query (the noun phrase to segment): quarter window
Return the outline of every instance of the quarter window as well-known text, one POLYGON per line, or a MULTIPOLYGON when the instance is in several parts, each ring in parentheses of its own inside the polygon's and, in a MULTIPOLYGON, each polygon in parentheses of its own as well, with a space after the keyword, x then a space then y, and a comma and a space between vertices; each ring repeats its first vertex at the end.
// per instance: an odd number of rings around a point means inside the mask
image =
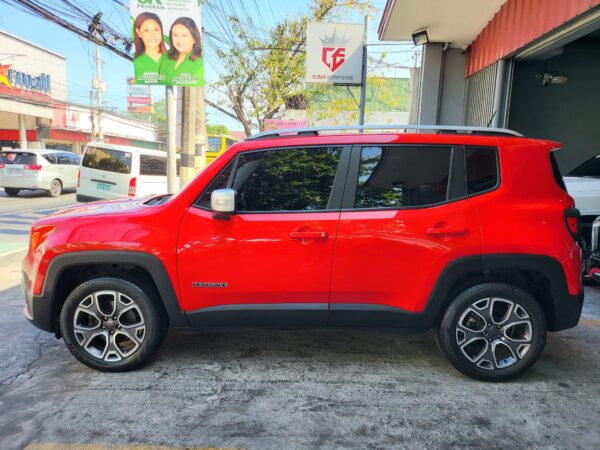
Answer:
POLYGON ((480 147, 482 148, 467 147, 465 150, 467 186, 467 194, 477 194, 494 188, 498 182, 498 175, 497 152, 496 148, 490 148, 480 147))
POLYGON ((300 211, 323 210, 327 208, 342 148, 293 148, 248 153, 240 155, 232 187, 238 192, 237 207, 240 212, 300 211))
POLYGON ((448 199, 448 184, 451 154, 451 148, 445 147, 384 147, 375 146, 362 148, 354 208, 395 208, 431 205, 444 202, 448 199))

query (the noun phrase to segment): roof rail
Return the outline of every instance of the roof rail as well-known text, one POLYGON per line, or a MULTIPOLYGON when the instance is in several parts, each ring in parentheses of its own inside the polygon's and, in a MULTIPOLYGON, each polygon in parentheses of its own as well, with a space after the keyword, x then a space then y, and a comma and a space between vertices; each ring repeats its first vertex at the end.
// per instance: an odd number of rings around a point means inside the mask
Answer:
POLYGON ((271 130, 251 135, 245 140, 256 140, 283 137, 293 137, 307 135, 317 136, 324 132, 347 131, 355 130, 361 132, 365 130, 385 130, 424 131, 431 131, 442 134, 446 133, 488 135, 522 137, 524 136, 517 132, 507 129, 480 127, 446 126, 440 125, 358 125, 354 126, 329 126, 302 128, 295 128, 271 130))

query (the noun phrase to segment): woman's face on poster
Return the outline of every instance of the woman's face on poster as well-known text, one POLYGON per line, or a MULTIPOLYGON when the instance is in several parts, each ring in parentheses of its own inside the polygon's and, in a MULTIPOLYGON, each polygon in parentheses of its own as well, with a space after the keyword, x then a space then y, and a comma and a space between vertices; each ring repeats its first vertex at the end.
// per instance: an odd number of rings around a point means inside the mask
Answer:
POLYGON ((158 49, 162 40, 162 32, 160 26, 155 20, 149 19, 144 21, 139 29, 136 30, 140 38, 144 44, 145 50, 152 49, 158 49))
POLYGON ((193 49, 195 42, 188 28, 180 24, 176 24, 172 30, 172 43, 176 50, 181 53, 184 54, 190 53, 193 49))

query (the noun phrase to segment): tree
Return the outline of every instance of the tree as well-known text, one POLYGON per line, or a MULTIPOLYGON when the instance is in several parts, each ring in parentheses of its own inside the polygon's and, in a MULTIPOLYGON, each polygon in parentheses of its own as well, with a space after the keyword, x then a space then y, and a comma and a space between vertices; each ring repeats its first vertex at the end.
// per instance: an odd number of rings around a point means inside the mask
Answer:
POLYGON ((207 124, 207 133, 210 134, 216 134, 220 135, 222 134, 226 135, 230 133, 227 126, 222 124, 207 124))
POLYGON ((371 8, 369 0, 313 0, 308 12, 298 18, 285 20, 270 30, 266 39, 261 39, 248 35, 247 30, 251 28, 234 14, 228 18, 229 29, 225 30, 232 38, 231 49, 217 49, 217 56, 223 63, 225 68, 216 84, 216 88, 222 88, 229 99, 236 115, 242 124, 247 135, 251 134, 253 125, 263 129, 265 119, 270 119, 285 105, 306 104, 306 97, 304 80, 305 60, 306 26, 308 21, 322 22, 334 17, 338 20, 354 12, 362 12, 371 8))
POLYGON ((128 114, 133 118, 150 122, 158 127, 159 141, 167 135, 167 123, 166 119, 167 115, 166 99, 163 99, 154 103, 154 113, 136 113, 132 112, 128 114))

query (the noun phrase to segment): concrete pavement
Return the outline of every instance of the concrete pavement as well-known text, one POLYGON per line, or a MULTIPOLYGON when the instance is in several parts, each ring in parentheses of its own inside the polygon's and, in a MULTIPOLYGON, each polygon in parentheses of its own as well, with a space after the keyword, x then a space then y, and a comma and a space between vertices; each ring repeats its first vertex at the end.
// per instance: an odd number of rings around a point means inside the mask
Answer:
POLYGON ((99 373, 79 364, 60 341, 30 325, 22 316, 23 299, 17 286, 19 274, 17 263, 5 270, 0 293, 0 449, 19 449, 29 445, 89 444, 118 446, 159 445, 182 447, 238 447, 254 449, 353 448, 597 448, 600 438, 600 352, 600 294, 588 286, 584 317, 578 328, 549 335, 547 347, 539 362, 523 377, 513 382, 496 384, 477 382, 464 377, 448 364, 437 349, 430 334, 405 336, 380 332, 324 330, 205 332, 194 335, 171 334, 153 362, 140 370, 121 374, 99 373))

